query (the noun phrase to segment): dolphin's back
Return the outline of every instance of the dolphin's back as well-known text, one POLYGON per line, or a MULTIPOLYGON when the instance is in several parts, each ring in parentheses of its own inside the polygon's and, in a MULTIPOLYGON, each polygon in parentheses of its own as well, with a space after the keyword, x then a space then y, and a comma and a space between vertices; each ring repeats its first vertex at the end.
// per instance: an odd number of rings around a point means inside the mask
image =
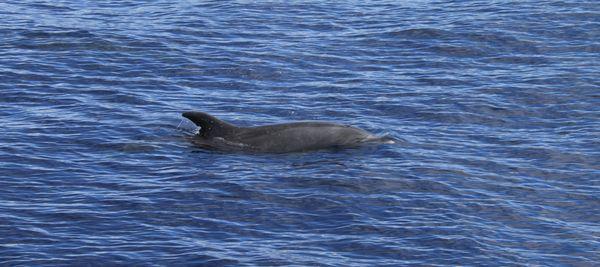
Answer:
POLYGON ((327 148, 338 147, 343 147, 355 145, 369 138, 370 134, 360 129, 348 126, 324 122, 297 122, 263 126, 254 127, 240 128, 238 134, 229 137, 230 140, 239 142, 247 145, 254 150, 264 152, 285 152, 304 151, 327 148))

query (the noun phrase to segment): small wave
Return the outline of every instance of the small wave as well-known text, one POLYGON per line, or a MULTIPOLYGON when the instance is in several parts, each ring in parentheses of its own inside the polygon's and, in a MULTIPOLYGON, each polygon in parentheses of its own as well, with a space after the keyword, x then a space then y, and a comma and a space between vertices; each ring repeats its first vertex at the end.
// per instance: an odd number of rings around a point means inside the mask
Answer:
POLYGON ((21 36, 28 38, 44 39, 57 38, 95 38, 95 35, 86 30, 59 30, 53 31, 31 30, 22 30, 20 33, 21 36))
POLYGON ((450 38, 455 36, 455 34, 449 31, 433 28, 410 28, 412 29, 396 30, 391 31, 387 32, 381 34, 385 36, 389 36, 397 38, 412 39, 445 39, 450 38))

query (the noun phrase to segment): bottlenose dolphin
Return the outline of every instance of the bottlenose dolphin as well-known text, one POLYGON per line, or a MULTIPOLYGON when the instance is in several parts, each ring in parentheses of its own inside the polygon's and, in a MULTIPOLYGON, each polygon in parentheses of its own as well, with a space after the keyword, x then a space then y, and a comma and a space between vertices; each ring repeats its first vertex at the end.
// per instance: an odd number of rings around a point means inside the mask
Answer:
POLYGON ((190 120, 201 128, 192 139, 192 143, 205 148, 217 150, 240 151, 272 153, 301 152, 320 149, 353 147, 363 143, 373 142, 394 143, 394 139, 386 136, 382 137, 373 135, 359 128, 327 122, 311 121, 305 121, 249 127, 239 127, 223 121, 205 112, 183 112, 182 116, 190 120))

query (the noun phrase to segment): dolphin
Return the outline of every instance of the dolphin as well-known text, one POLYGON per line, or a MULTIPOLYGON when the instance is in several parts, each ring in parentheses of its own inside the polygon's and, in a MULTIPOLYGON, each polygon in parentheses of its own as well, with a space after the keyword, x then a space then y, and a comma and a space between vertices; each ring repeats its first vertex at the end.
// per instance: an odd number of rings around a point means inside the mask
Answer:
POLYGON ((204 148, 216 150, 274 153, 303 152, 324 149, 355 147, 364 143, 394 143, 394 139, 387 136, 380 137, 358 128, 329 122, 313 121, 304 121, 248 127, 241 127, 230 124, 204 112, 191 111, 182 113, 182 116, 188 119, 200 127, 199 131, 192 139, 193 143, 204 148))

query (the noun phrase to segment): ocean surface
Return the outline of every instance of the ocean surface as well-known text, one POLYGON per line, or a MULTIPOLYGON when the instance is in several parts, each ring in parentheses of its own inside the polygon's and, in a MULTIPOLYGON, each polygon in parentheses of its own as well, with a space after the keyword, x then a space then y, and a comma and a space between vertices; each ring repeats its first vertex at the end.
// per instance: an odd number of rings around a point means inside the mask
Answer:
POLYGON ((598 266, 600 262, 600 4, 596 1, 108 1, 7 1, 0 2, 0 266, 133 266, 402 266, 407 265, 464 266, 598 266), (201 149, 188 142, 196 127, 180 115, 187 110, 204 111, 241 127, 304 120, 323 120, 356 126, 377 134, 394 136, 399 142, 351 149, 284 154, 225 153, 201 149))

